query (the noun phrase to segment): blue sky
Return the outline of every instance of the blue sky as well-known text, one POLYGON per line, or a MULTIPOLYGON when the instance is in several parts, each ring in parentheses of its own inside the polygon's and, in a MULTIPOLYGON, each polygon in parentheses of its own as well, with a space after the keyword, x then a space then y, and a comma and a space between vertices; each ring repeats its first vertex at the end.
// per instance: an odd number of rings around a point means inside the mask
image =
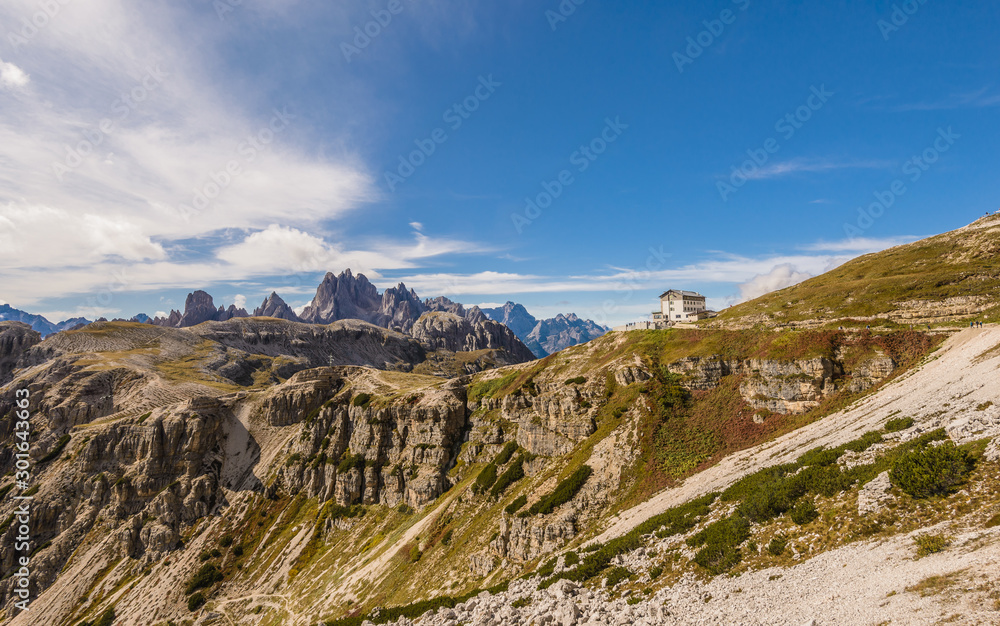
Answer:
POLYGON ((306 305, 324 272, 352 267, 383 289, 402 280, 423 296, 445 295, 467 304, 519 301, 540 318, 569 311, 610 324, 636 319, 652 310, 658 294, 669 287, 701 290, 716 308, 802 280, 860 254, 961 226, 998 207, 999 8, 986 3, 940 1, 784 3, 755 0, 667 3, 564 1, 486 3, 408 0, 337 3, 284 0, 189 0, 182 2, 64 1, 47 16, 34 0, 10 0, 0 13, 0 301, 51 317, 148 314, 181 307, 187 291, 206 288, 220 304, 245 303, 251 310, 273 289, 294 306, 306 305))

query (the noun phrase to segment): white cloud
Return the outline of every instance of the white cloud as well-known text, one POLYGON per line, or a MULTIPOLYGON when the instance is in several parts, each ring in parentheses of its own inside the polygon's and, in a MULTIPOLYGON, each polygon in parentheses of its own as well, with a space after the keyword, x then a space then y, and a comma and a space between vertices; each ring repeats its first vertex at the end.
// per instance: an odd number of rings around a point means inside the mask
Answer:
POLYGON ((759 168, 752 172, 744 172, 747 178, 753 180, 769 179, 797 173, 812 173, 832 171, 846 169, 885 169, 893 166, 894 162, 881 160, 858 160, 850 161, 819 159, 793 159, 788 161, 775 163, 759 168))
POLYGON ((915 241, 920 238, 909 236, 888 238, 855 238, 831 242, 818 242, 801 246, 800 250, 811 251, 840 252, 849 252, 861 254, 876 252, 915 241))
POLYGON ((20 68, 12 63, 5 62, 0 59, 0 86, 20 88, 27 85, 30 79, 28 75, 20 68))
POLYGON ((153 318, 158 317, 165 318, 169 316, 169 313, 161 310, 159 310, 154 313, 153 318))
POLYGON ((810 273, 797 271, 794 266, 788 263, 784 263, 775 266, 771 271, 765 274, 758 274, 748 281, 739 285, 740 295, 740 301, 747 301, 777 290, 794 285, 811 277, 810 273))
POLYGON ((234 299, 234 303, 233 303, 236 308, 245 308, 247 300, 245 296, 241 294, 237 294, 234 299))

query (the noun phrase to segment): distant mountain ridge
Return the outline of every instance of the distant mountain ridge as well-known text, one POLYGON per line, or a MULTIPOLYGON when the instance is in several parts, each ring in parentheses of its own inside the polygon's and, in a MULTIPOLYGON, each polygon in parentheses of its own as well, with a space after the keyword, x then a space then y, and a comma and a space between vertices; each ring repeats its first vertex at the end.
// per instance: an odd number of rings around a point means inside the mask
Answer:
MULTIPOLYGON (((603 335, 608 329, 572 314, 541 320, 535 318, 522 305, 509 301, 502 306, 480 310, 476 305, 468 308, 443 296, 421 300, 415 291, 401 283, 380 293, 364 274, 355 274, 348 268, 338 275, 326 273, 312 301, 298 314, 274 291, 250 312, 246 308, 216 306, 210 293, 200 290, 189 293, 182 310, 171 310, 169 314, 153 318, 141 313, 128 320, 117 318, 111 321, 131 321, 173 328, 188 328, 207 322, 223 322, 231 319, 253 317, 269 317, 296 322, 327 324, 341 320, 356 319, 406 334, 413 334, 418 321, 427 313, 447 313, 456 317, 448 323, 465 327, 462 319, 473 327, 496 322, 506 327, 513 336, 497 330, 481 328, 482 336, 467 342, 454 337, 446 343, 450 345, 491 345, 496 342, 518 354, 525 345, 534 357, 540 358, 574 345, 586 342, 603 335)), ((43 317, 0 304, 0 321, 18 321, 26 323, 43 336, 92 322, 84 318, 75 318, 54 324, 43 317)), ((443 332, 440 319, 434 324, 423 324, 419 332, 443 332)))
POLYGON ((574 345, 587 342, 606 333, 608 329, 588 319, 582 319, 573 313, 568 315, 558 314, 554 319, 538 320, 521 305, 509 301, 501 307, 482 309, 485 314, 511 328, 539 359, 574 345))
POLYGON ((50 321, 41 315, 28 313, 22 310, 16 309, 6 304, 0 305, 0 321, 14 321, 26 323, 34 330, 40 333, 44 337, 48 335, 68 329, 80 324, 89 324, 90 321, 82 317, 73 318, 56 323, 50 321))

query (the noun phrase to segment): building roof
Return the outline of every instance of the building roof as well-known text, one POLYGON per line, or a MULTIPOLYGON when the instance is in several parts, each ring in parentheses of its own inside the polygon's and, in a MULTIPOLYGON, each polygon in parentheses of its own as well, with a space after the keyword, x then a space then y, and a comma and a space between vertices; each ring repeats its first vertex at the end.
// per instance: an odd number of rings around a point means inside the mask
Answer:
POLYGON ((678 295, 685 297, 704 299, 706 297, 696 292, 680 290, 671 289, 661 294, 660 299, 664 298, 671 294, 678 295))

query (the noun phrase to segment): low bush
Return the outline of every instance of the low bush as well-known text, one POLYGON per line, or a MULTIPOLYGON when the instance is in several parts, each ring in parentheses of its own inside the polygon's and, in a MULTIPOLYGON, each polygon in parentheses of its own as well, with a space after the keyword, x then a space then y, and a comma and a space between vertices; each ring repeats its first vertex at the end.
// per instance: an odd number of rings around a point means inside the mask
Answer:
POLYGON ((912 497, 917 499, 948 495, 957 489, 965 480, 974 467, 976 461, 965 451, 949 441, 937 446, 931 446, 911 451, 901 456, 895 461, 889 474, 891 483, 912 497))
POLYGON ((885 425, 886 431, 892 433, 901 431, 911 427, 914 423, 913 417, 902 417, 888 420, 885 425))
POLYGON ((448 529, 442 537, 441 542, 444 545, 449 545, 453 535, 453 529, 448 529))
POLYGON ((214 583, 222 580, 223 576, 215 564, 210 563, 206 563, 199 569, 189 582, 186 588, 186 594, 191 594, 200 589, 212 586, 214 583))
POLYGON ((360 454, 353 454, 347 449, 343 454, 337 468, 338 474, 343 474, 349 472, 353 469, 357 469, 360 470, 364 468, 366 461, 364 455, 360 454))
POLYGON ((566 385, 583 384, 586 382, 586 378, 582 376, 578 376, 573 378, 567 379, 564 384, 566 385))
POLYGON ((367 406, 370 402, 372 398, 371 394, 367 393, 359 393, 352 398, 351 402, 352 406, 359 407, 363 407, 367 406))
POLYGON ((663 571, 663 567, 659 566, 655 566, 650 569, 648 573, 651 581, 657 579, 661 575, 663 571))
POLYGON ((230 547, 233 543, 233 537, 227 534, 220 539, 219 543, 221 547, 226 548, 230 547))
POLYGON ((803 499, 796 504, 791 510, 789 515, 793 522, 801 526, 810 523, 818 517, 819 513, 813 501, 808 499, 803 499))
POLYGON ((583 486, 592 473, 592 467, 583 465, 567 478, 560 482, 553 492, 530 507, 527 513, 529 516, 537 514, 549 514, 557 507, 571 500, 583 486))
POLYGON ((991 528, 995 527, 1000 526, 1000 512, 990 518, 985 524, 985 528, 991 528))
POLYGON ((205 604, 206 600, 204 596, 201 592, 197 592, 189 597, 187 605, 189 611, 193 612, 205 604))
POLYGON ((552 575, 556 566, 557 562, 557 558, 551 558, 544 564, 538 569, 536 573, 540 576, 545 577, 552 575))
POLYGON ((769 553, 774 556, 780 556, 784 551, 787 545, 787 539, 781 535, 777 535, 771 539, 767 547, 769 553))
POLYGON ((605 579, 605 586, 610 588, 615 586, 623 581, 631 579, 634 575, 631 571, 623 567, 615 566, 607 571, 605 579))
POLYGON ((941 534, 921 534, 914 537, 914 540, 917 547, 917 554, 918 558, 943 551, 950 543, 951 538, 941 534))
POLYGON ((498 498, 510 485, 519 480, 525 476, 521 460, 520 458, 514 463, 497 478, 495 483, 490 490, 490 497, 494 499, 498 498))
POLYGON ((44 464, 57 458, 72 438, 69 434, 67 434, 60 437, 51 451, 42 457, 37 462, 37 464, 44 464))
POLYGON ((497 466, 491 462, 479 473, 473 486, 473 492, 477 494, 484 493, 493 486, 497 479, 497 466))
POLYGON ((564 565, 567 567, 577 565, 580 561, 579 555, 575 552, 571 551, 564 554, 564 565))
POLYGON ((507 463, 512 458, 518 447, 517 443, 512 441, 505 444, 505 445, 493 462, 499 467, 507 463))
POLYGON ((509 515, 513 515, 523 507, 527 502, 527 497, 524 495, 520 495, 512 502, 505 508, 505 512, 509 515))

